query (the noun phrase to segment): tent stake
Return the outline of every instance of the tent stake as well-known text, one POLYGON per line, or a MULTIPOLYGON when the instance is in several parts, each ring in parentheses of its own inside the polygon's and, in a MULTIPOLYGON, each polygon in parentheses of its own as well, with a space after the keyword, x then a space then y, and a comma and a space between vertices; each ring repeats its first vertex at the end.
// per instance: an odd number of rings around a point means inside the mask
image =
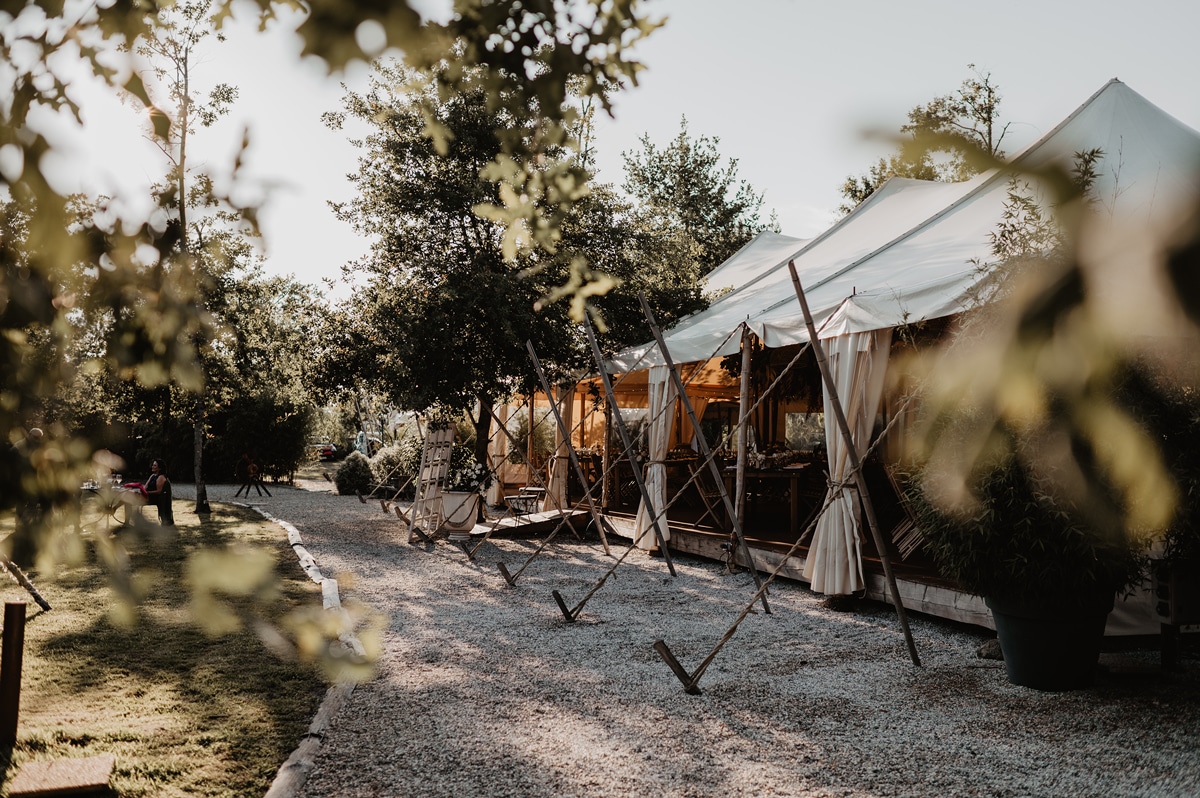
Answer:
MULTIPOLYGON (((622 446, 629 457, 632 465, 631 471, 653 525, 655 536, 664 560, 672 576, 677 576, 671 555, 661 528, 661 520, 655 512, 654 504, 648 492, 640 469, 634 461, 634 449, 628 431, 621 414, 618 410, 612 414, 622 441, 622 446)), ((585 316, 585 327, 605 390, 608 402, 615 408, 617 407, 612 386, 590 319, 585 316)))
POLYGON ((630 553, 636 549, 636 539, 610 567, 592 588, 573 609, 568 610, 561 596, 558 591, 551 591, 568 621, 575 621, 582 609, 594 594, 598 592, 608 579, 623 562, 630 553))
POLYGON ((654 642, 653 646, 660 656, 684 686, 685 692, 692 695, 698 695, 703 694, 692 675, 688 674, 670 650, 664 640, 660 639, 654 642))
MULTIPOLYGON (((731 518, 735 540, 745 555, 757 588, 762 588, 762 579, 755 565, 753 556, 744 538, 741 521, 736 512, 725 488, 724 482, 714 460, 683 382, 669 352, 644 293, 640 293, 639 298, 643 311, 656 343, 663 357, 692 427, 702 457, 706 460, 710 474, 718 488, 727 513, 731 518)), ((767 601, 765 591, 760 591, 764 611, 769 615, 771 611, 767 601)))
POLYGON ((861 461, 824 352, 793 261, 789 261, 788 267, 796 294, 802 310, 812 346, 850 461, 852 472, 885 575, 890 595, 903 631, 913 664, 919 668, 921 664, 892 568, 890 555, 880 532, 874 509, 861 468, 861 461))
POLYGON ((552 590, 552 595, 560 610, 568 622, 575 622, 575 614, 567 606, 564 600, 558 590, 552 590))

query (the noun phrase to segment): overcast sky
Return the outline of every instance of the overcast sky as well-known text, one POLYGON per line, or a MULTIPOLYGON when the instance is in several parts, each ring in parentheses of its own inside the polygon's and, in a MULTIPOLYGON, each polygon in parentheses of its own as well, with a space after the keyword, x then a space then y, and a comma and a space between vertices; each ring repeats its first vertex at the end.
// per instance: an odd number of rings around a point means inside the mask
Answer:
MULTIPOLYGON (((870 129, 898 130, 909 108, 956 89, 974 64, 1002 89, 1001 117, 1012 124, 1004 148, 1012 155, 1049 130, 1115 76, 1192 128, 1200 128, 1200 45, 1200 4, 1193 0, 964 2, 960 0, 865 0, 817 3, 794 0, 650 0, 645 7, 668 22, 635 51, 647 67, 638 87, 618 97, 614 117, 598 124, 599 179, 622 183, 622 152, 635 150, 642 135, 663 146, 677 135, 681 116, 687 117, 691 134, 719 137, 721 153, 738 161, 739 175, 764 194, 764 214, 776 211, 783 233, 810 238, 832 223, 845 176, 863 172, 891 147, 861 134, 870 129)), ((350 199, 353 191, 344 176, 355 169, 356 153, 344 134, 325 129, 320 114, 339 107, 342 80, 357 88, 365 85, 365 68, 330 78, 297 57, 301 45, 285 24, 259 35, 251 24, 235 24, 224 44, 210 44, 194 78, 202 87, 225 80, 241 91, 232 114, 195 138, 192 158, 217 172, 227 168, 247 126, 250 132, 245 191, 267 192, 268 204, 262 217, 269 270, 315 284, 366 251, 368 244, 333 217, 326 202, 350 199)), ((61 189, 135 193, 161 175, 165 163, 140 133, 130 111, 82 90, 85 116, 83 135, 70 135, 68 124, 57 125, 61 140, 73 153, 57 167, 61 189)))

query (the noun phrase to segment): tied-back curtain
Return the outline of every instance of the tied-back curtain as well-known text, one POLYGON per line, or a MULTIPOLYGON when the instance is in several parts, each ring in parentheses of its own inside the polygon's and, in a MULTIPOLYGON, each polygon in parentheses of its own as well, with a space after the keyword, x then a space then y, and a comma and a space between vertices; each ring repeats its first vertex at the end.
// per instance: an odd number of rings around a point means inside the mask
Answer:
POLYGON ((494 408, 496 417, 492 419, 491 429, 492 431, 488 447, 488 465, 495 477, 486 491, 485 500, 489 505, 496 506, 502 502, 504 491, 504 480, 510 443, 505 432, 501 427, 507 424, 509 413, 509 407, 507 403, 501 403, 494 408))
MULTIPOLYGON (((551 411, 546 423, 554 424, 556 446, 554 454, 550 460, 547 491, 542 507, 543 511, 556 511, 567 506, 567 484, 570 465, 569 442, 563 435, 551 411)), ((556 387, 558 409, 564 425, 569 433, 573 426, 573 409, 574 385, 556 387)))
MULTIPOLYGON (((850 457, 837 422, 830 396, 826 390, 824 401, 826 444, 832 493, 840 485, 845 484, 841 495, 829 505, 817 525, 803 573, 814 591, 830 595, 846 595, 864 589, 862 574, 859 495, 853 485, 850 457)), ((821 341, 827 352, 832 378, 845 412, 855 447, 860 457, 869 446, 875 418, 880 405, 890 350, 891 329, 843 335, 821 341)))
MULTIPOLYGON (((666 468, 664 463, 668 450, 674 418, 674 405, 677 394, 667 366, 652 366, 649 371, 648 396, 648 431, 647 438, 649 463, 644 474, 647 492, 654 507, 655 514, 661 514, 666 504, 666 468)), ((652 522, 654 517, 641 500, 635 522, 635 539, 637 547, 649 550, 658 546, 652 522)), ((669 527, 664 513, 660 519, 659 527, 665 541, 669 539, 669 527)))

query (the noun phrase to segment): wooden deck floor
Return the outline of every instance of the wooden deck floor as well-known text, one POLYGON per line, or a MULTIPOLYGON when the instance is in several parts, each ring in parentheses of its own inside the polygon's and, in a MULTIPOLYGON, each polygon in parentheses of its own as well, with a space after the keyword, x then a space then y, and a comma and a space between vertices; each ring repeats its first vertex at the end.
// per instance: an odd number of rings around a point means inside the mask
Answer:
MULTIPOLYGON (((547 511, 505 517, 482 524, 476 524, 470 533, 473 537, 485 535, 494 528, 493 535, 512 534, 530 535, 549 534, 559 523, 564 514, 556 511, 547 511)), ((575 530, 582 533, 590 522, 589 512, 585 511, 566 512, 575 530)), ((562 530, 569 535, 569 529, 562 530)))

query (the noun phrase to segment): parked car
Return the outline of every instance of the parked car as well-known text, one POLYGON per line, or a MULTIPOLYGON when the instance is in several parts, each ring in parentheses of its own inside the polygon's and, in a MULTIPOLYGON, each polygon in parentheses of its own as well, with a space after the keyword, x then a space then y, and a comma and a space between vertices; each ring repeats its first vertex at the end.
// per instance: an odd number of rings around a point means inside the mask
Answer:
POLYGON ((332 461, 336 459, 337 453, 337 448, 332 442, 326 441, 316 442, 310 444, 310 450, 315 457, 321 461, 332 461))

